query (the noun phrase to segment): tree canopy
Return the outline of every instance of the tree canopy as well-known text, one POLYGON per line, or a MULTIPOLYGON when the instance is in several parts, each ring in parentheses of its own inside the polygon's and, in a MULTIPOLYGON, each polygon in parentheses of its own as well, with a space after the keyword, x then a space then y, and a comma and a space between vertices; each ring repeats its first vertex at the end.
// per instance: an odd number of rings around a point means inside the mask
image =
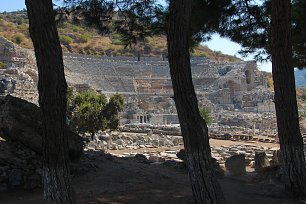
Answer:
MULTIPOLYGON (((216 31, 224 37, 228 37, 235 42, 239 43, 244 48, 239 52, 244 56, 254 52, 255 56, 255 59, 260 61, 267 60, 271 60, 271 0, 263 0, 259 1, 249 0, 232 0, 231 4, 227 8, 220 23, 220 27, 216 31)), ((300 68, 306 67, 306 0, 293 0, 291 8, 292 15, 291 16, 292 36, 293 58, 294 66, 300 68)))
POLYGON ((108 103, 106 96, 102 94, 98 94, 94 92, 84 92, 82 93, 78 93, 74 96, 70 94, 68 96, 72 97, 67 99, 70 104, 68 106, 71 113, 71 118, 70 125, 75 131, 79 133, 83 133, 87 132, 91 133, 93 139, 96 132, 100 130, 107 130, 105 129, 115 130, 119 125, 119 119, 120 121, 119 113, 123 108, 123 97, 118 94, 112 96, 108 103))

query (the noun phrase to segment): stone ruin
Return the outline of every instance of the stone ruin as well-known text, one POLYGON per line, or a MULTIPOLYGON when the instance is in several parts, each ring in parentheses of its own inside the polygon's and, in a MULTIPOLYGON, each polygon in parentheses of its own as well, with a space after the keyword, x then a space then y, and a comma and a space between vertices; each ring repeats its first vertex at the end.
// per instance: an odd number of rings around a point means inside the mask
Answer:
MULTIPOLYGON (((131 152, 116 156, 125 157, 135 156, 138 149, 148 149, 143 156, 152 162, 166 162, 170 160, 181 162, 177 155, 177 151, 169 149, 183 144, 180 128, 174 101, 168 63, 158 58, 147 58, 142 61, 129 57, 88 56, 75 54, 65 54, 64 59, 66 79, 69 85, 80 91, 95 90, 109 96, 116 93, 122 94, 125 99, 125 107, 122 116, 120 133, 114 133, 110 135, 99 133, 94 141, 90 141, 84 149, 90 151, 127 150, 131 152), (158 151, 150 151, 151 148, 168 148, 168 150, 158 151)), ((257 70, 255 62, 217 62, 202 58, 196 57, 191 59, 193 82, 200 106, 209 106, 215 117, 215 123, 210 126, 210 137, 218 139, 237 140, 271 142, 276 142, 276 124, 273 94, 266 86, 266 73, 257 70), (256 135, 262 135, 267 137, 261 138, 256 135)), ((18 97, 38 105, 37 84, 38 80, 34 54, 32 50, 23 49, 0 36, 0 61, 5 64, 4 69, 0 69, 0 95, 7 98, 1 98, 0 121, 0 184, 7 183, 13 186, 21 183, 26 188, 33 188, 39 184, 41 163, 40 158, 41 152, 39 148, 41 132, 22 125, 14 116, 21 116, 17 107, 7 105, 9 100, 21 103, 20 108, 28 107, 39 109, 6 95, 18 97), (23 130, 16 128, 16 124, 20 124, 23 130)), ((275 150, 262 147, 258 147, 251 145, 225 146, 218 148, 212 148, 212 155, 221 165, 225 165, 226 160, 231 156, 243 154, 249 165, 254 166, 256 151, 265 151, 269 160, 275 150)), ((25 116, 33 116, 33 114, 25 113, 25 116)), ((39 123, 31 127, 39 127, 39 123)))
POLYGON ((38 101, 37 83, 38 79, 38 75, 37 68, 35 64, 35 58, 33 52, 27 50, 20 47, 0 36, 0 62, 4 63, 4 68, 0 70, 0 95, 6 95, 8 94, 20 97, 31 102, 37 103, 38 101))
MULTIPOLYGON (((125 99, 125 107, 122 113, 121 124, 139 124, 166 125, 179 123, 174 101, 168 62, 158 58, 146 58, 140 62, 136 58, 128 57, 91 56, 76 54, 65 54, 64 59, 66 79, 69 85, 74 87, 77 91, 95 90, 109 96, 119 92, 125 99)), ((276 135, 276 121, 273 94, 267 87, 266 78, 266 73, 258 70, 255 61, 227 62, 218 62, 200 57, 193 57, 191 61, 192 73, 194 85, 200 106, 205 106, 211 108, 216 124, 221 130, 223 126, 228 126, 227 130, 233 134, 235 127, 245 128, 248 132, 276 135)), ((37 71, 34 54, 32 50, 23 49, 0 36, 0 61, 5 63, 5 68, 0 70, 0 95, 10 94, 38 104, 37 81, 37 71)))
MULTIPOLYGON (((172 114, 176 115, 176 109, 172 98, 173 94, 168 62, 158 58, 145 58, 143 62, 131 57, 119 57, 91 56, 76 54, 64 54, 64 60, 66 77, 68 84, 75 87, 78 91, 93 89, 108 95, 119 93, 124 95, 126 104, 122 123, 134 123, 171 124, 179 122, 176 116, 168 116, 172 114), (150 121, 143 121, 145 116, 150 121)), ((266 73, 258 70, 255 61, 227 62, 217 62, 201 57, 192 57, 191 63, 194 86, 201 106, 209 106, 216 115, 221 111, 257 112, 255 113, 271 112, 275 112, 273 101, 273 93, 267 89, 266 77, 266 73)), ((23 49, 2 37, 0 39, 0 60, 6 64, 5 69, 0 70, 0 95, 11 94, 25 99, 32 102, 37 103, 37 69, 35 63, 35 58, 32 50, 23 49)))
MULTIPOLYGON (((152 129, 145 134, 145 129, 138 129, 138 133, 132 132, 114 132, 110 134, 101 132, 96 135, 95 139, 86 144, 85 151, 111 151, 113 156, 122 157, 141 157, 144 163, 157 164, 164 164, 177 167, 182 167, 181 164, 184 160, 184 151, 180 149, 183 145, 183 141, 182 137, 178 136, 165 135, 160 132, 157 134, 152 134, 152 129), (139 151, 142 152, 140 155, 139 151)), ((264 168, 270 166, 275 166, 279 165, 279 147, 267 147, 264 145, 256 145, 249 141, 247 143, 243 143, 230 145, 222 145, 218 147, 211 147, 211 153, 214 163, 221 167, 221 169, 227 169, 230 174, 237 176, 244 175, 246 172, 246 168, 253 169, 253 171, 259 171, 264 168)), ((90 137, 90 134, 85 134, 85 137, 90 137)), ((161 128, 159 131, 163 131, 161 128)))

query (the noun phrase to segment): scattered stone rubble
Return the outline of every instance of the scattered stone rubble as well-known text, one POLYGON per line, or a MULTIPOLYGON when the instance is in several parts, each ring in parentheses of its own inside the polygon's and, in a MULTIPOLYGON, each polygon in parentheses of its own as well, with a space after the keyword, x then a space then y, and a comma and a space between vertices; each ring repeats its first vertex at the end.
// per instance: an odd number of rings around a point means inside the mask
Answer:
MULTIPOLYGON (((142 148, 148 148, 169 147, 178 146, 183 144, 183 138, 180 136, 172 136, 160 134, 159 135, 155 134, 129 133, 119 133, 117 132, 110 135, 106 133, 102 134, 103 133, 98 133, 93 141, 89 141, 89 142, 85 148, 85 150, 89 149, 90 150, 108 150, 106 149, 113 150, 136 150, 142 148)), ((85 137, 89 138, 89 134, 85 134, 85 137)))
MULTIPOLYGON (((99 151, 101 150, 105 151, 114 150, 125 150, 125 153, 121 154, 115 154, 115 156, 122 157, 132 157, 138 154, 138 150, 142 149, 144 151, 143 155, 150 161, 160 163, 168 160, 172 160, 180 162, 182 161, 179 151, 176 147, 183 145, 183 140, 181 136, 168 136, 155 134, 151 135, 140 133, 117 133, 111 134, 103 133, 105 134, 99 133, 94 140, 89 142, 85 148, 85 150, 99 151)), ((258 146, 251 144, 243 144, 227 146, 223 145, 220 147, 212 147, 211 150, 212 156, 220 165, 224 167, 227 160, 231 157, 237 155, 243 155, 245 161, 243 165, 253 168, 255 167, 255 155, 264 152, 267 160, 267 164, 272 164, 275 159, 275 155, 279 148, 271 148, 262 146, 258 146)), ((90 137, 89 133, 86 137, 90 137)))

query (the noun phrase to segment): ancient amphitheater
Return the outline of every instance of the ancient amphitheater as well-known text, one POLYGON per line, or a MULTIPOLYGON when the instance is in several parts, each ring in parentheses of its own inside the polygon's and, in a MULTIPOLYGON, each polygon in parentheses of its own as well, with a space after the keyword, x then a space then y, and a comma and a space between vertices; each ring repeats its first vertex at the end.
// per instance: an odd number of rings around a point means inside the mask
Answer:
MULTIPOLYGON (((96 90, 107 95, 118 93, 123 94, 125 98, 125 108, 123 115, 122 123, 142 123, 161 124, 178 123, 174 102, 171 96, 173 95, 168 63, 160 58, 145 58, 140 61, 132 57, 118 57, 90 56, 74 54, 64 54, 64 60, 67 83, 80 91, 90 89, 96 90)), ((197 94, 200 106, 208 106, 213 111, 216 122, 223 125, 238 126, 248 128, 254 128, 254 122, 257 129, 267 126, 264 121, 275 121, 274 112, 273 93, 267 89, 266 74, 258 70, 255 62, 251 61, 231 62, 218 62, 209 60, 201 57, 191 59, 192 74, 195 90, 197 94)), ((15 45, 0 36, 0 61, 6 65, 0 71, 0 95, 12 94, 30 101, 36 103, 38 98, 37 89, 37 69, 35 63, 35 58, 32 50, 26 50, 15 45)))

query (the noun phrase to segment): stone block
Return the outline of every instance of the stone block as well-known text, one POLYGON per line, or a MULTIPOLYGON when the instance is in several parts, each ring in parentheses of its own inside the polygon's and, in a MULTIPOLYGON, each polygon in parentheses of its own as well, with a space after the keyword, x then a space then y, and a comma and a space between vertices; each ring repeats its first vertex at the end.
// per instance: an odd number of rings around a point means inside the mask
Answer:
POLYGON ((231 173, 229 174, 236 176, 245 175, 246 173, 246 168, 245 163, 246 163, 245 159, 245 155, 243 154, 239 154, 241 155, 235 155, 230 157, 226 160, 225 165, 226 169, 231 173))

